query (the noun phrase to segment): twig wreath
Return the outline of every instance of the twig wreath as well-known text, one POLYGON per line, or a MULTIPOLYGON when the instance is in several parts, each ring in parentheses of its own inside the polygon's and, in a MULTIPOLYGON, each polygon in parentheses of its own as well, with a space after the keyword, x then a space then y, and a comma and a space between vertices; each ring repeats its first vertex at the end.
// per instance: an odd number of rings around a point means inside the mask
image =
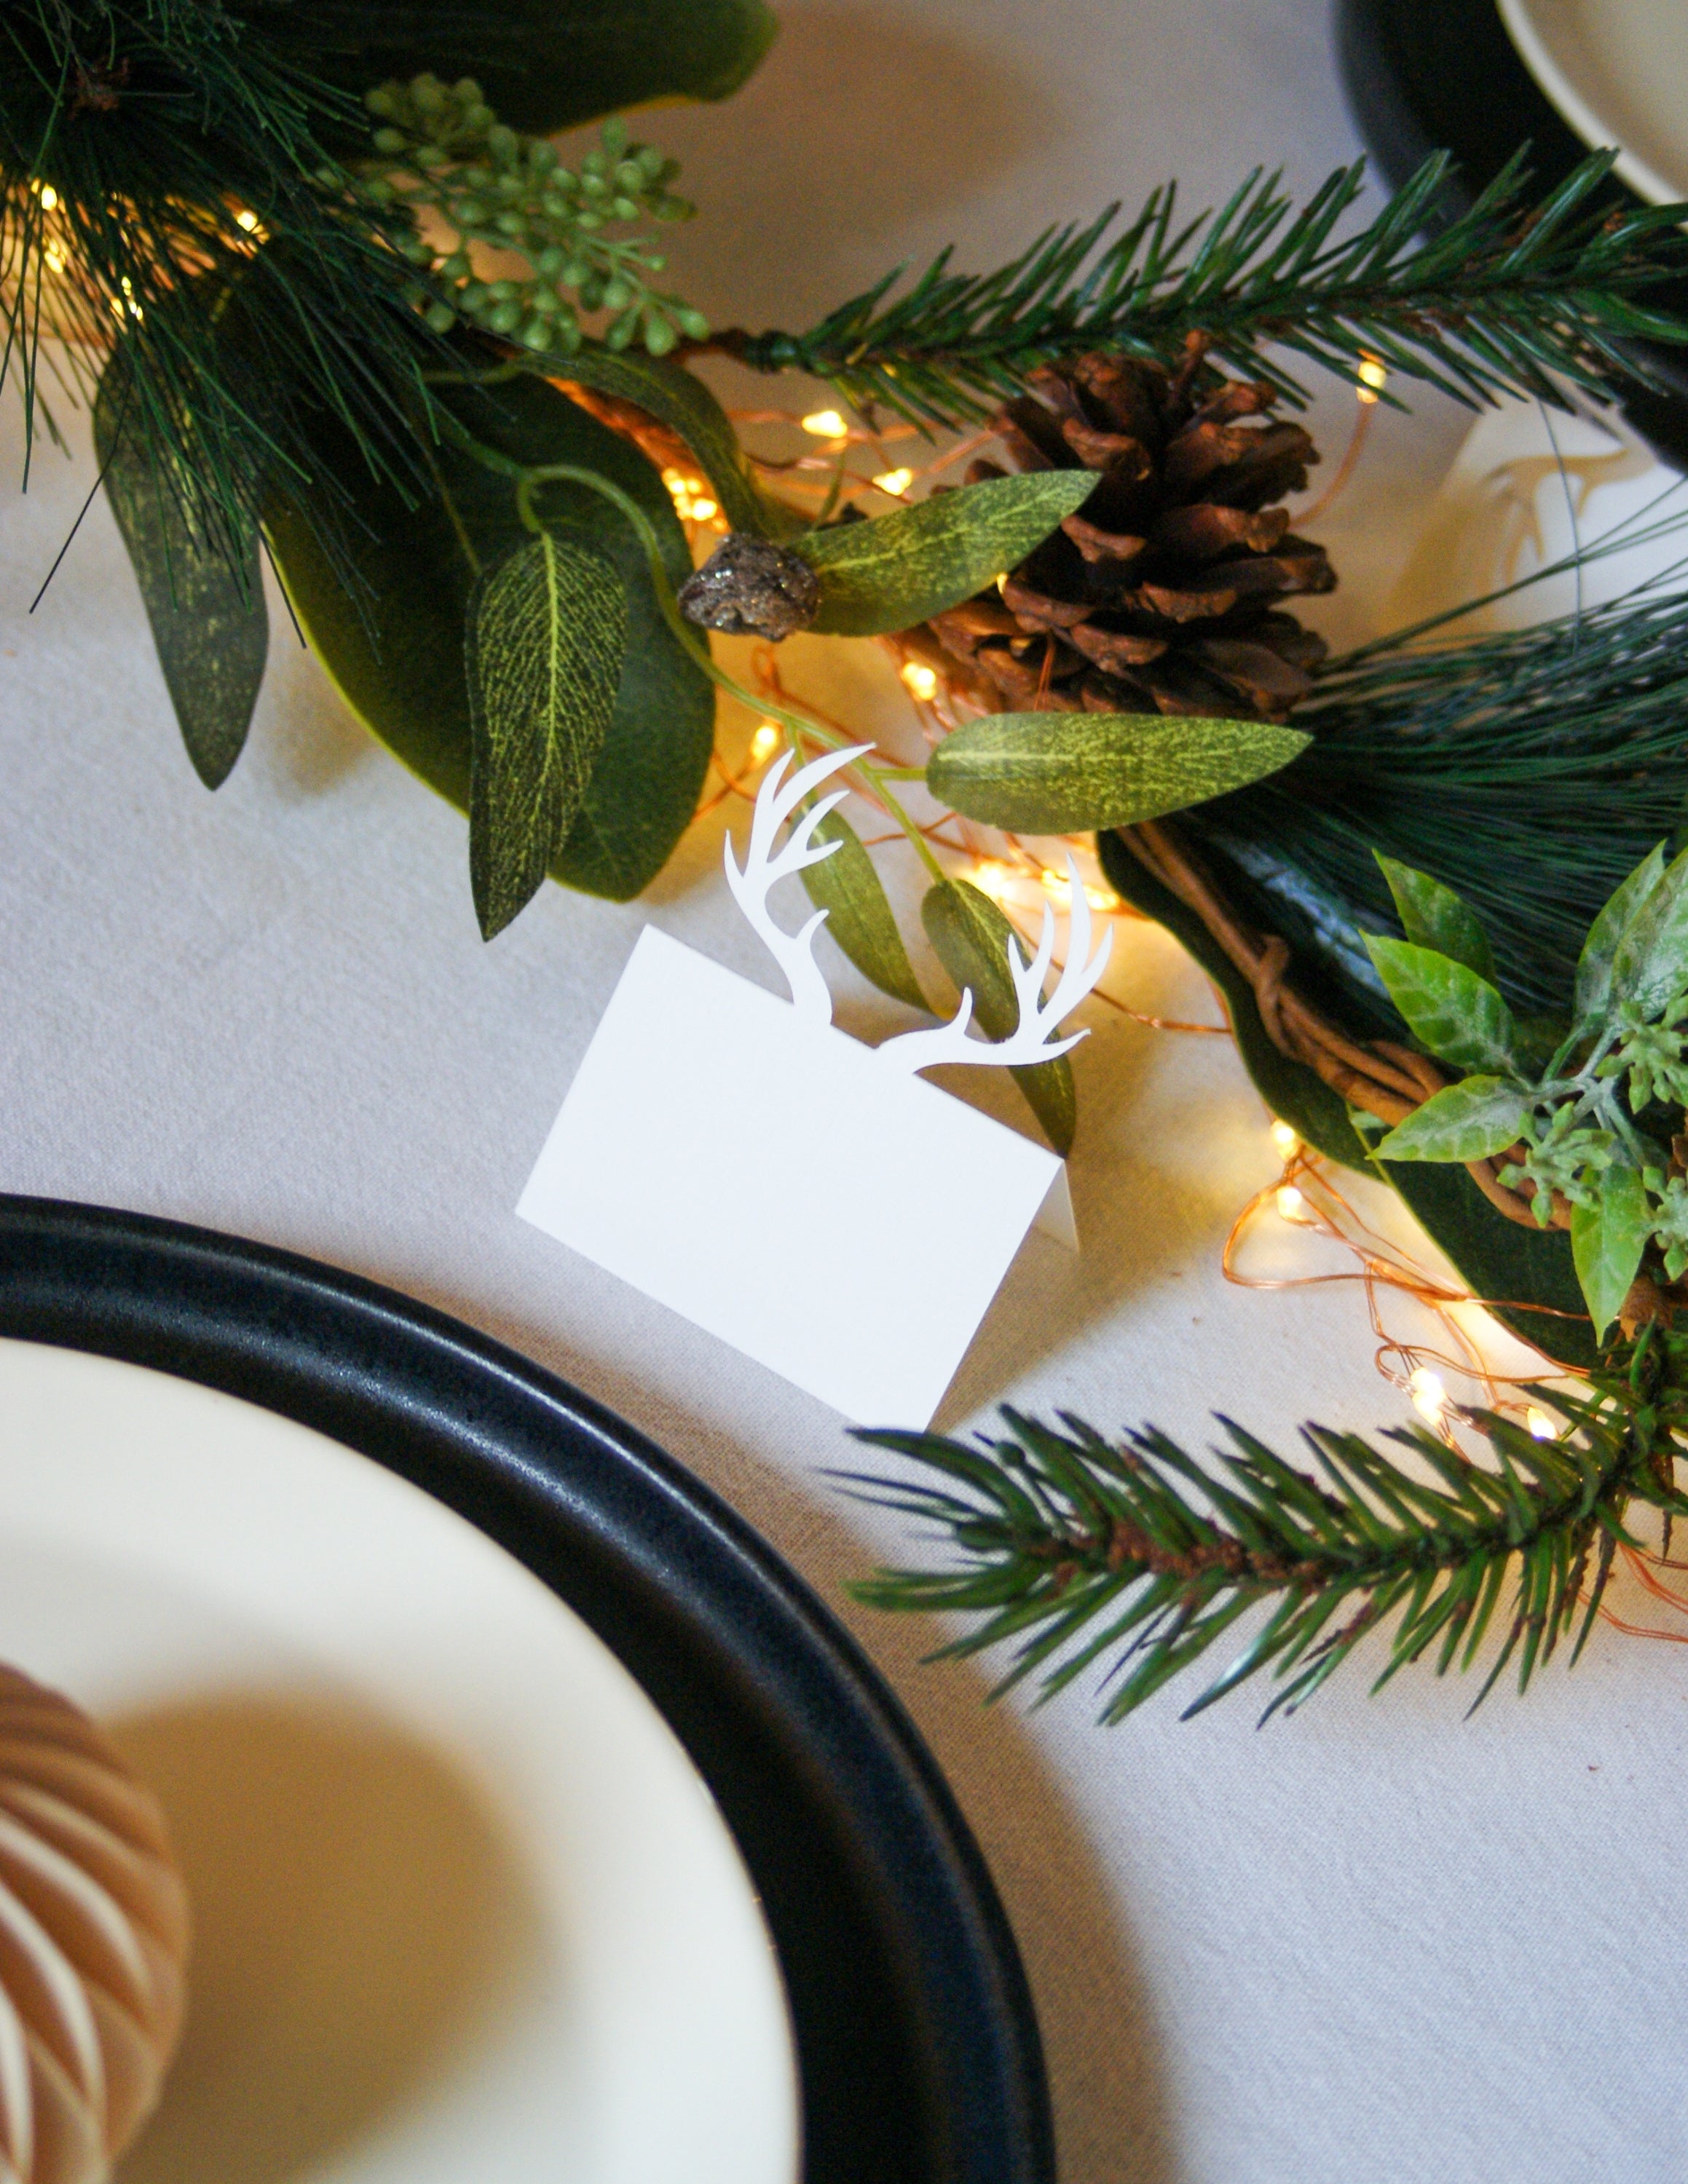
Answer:
MULTIPOLYGON (((1314 1471, 1295 1470, 1238 1429, 1211 1462, 1148 1430, 1119 1443, 1020 1418, 981 1446, 889 1435, 925 1481, 869 1486, 938 1523, 958 1556, 945 1570, 876 1580, 869 1598, 982 1615, 966 1647, 1020 1636, 1018 1674, 1115 1663, 1117 1719, 1259 1606, 1266 1619, 1199 1702, 1268 1668, 1294 1704, 1391 1618, 1385 1674, 1420 1657, 1531 1672, 1599 1604, 1634 1502, 1675 1513, 1688 1342, 1671 1328, 1688 1268, 1688 857, 1680 854, 1688 595, 1649 593, 1519 635, 1456 644, 1418 630, 1332 660, 1286 604, 1335 580, 1283 506, 1318 457, 1295 413, 1311 364, 1388 403, 1415 380, 1467 402, 1605 394, 1644 369, 1635 343, 1688 341, 1668 294, 1688 265, 1687 208, 1633 206, 1601 153, 1539 196, 1522 152, 1467 211, 1450 214, 1441 155, 1367 222, 1357 165, 1297 206, 1262 172, 1217 210, 1186 218, 1169 183, 1132 215, 1051 229, 996 271, 896 270, 805 332, 717 330, 665 282, 662 225, 688 215, 673 162, 619 117, 657 98, 721 98, 750 75, 775 31, 759 0, 0 0, 0 309, 31 448, 64 398, 91 402, 102 479, 134 566, 191 763, 213 788, 238 760, 266 661, 263 560, 348 704, 426 782, 466 811, 474 907, 490 939, 552 878, 626 900, 662 870, 705 792, 719 688, 746 697, 799 764, 830 750, 926 868, 925 933, 991 1039, 1014 1036, 1030 968, 998 905, 943 866, 907 804, 912 783, 962 819, 1025 835, 1096 835, 1111 885, 1182 940, 1222 988, 1242 1054, 1272 1110, 1317 1152, 1394 1183, 1478 1295, 1587 1383, 1545 1440, 1488 1413, 1484 1462, 1418 1434, 1410 1470, 1354 1438, 1309 1430, 1314 1471), (747 447, 693 365, 710 354, 826 379, 868 430, 973 431, 964 479, 864 516, 841 415, 831 490, 808 508, 747 447), (946 703, 928 764, 899 766, 782 690, 744 691, 712 655, 708 631, 887 638, 946 703), (709 506, 728 534, 698 570, 680 516, 709 506), (550 139, 590 120, 602 138, 572 170, 550 139)), ((835 808, 809 828, 836 850, 802 875, 834 939, 873 983, 934 1017, 868 848, 835 808)), ((1077 1123, 1072 1070, 1063 1053, 1016 1072, 1041 1127, 1064 1152, 1077 1123)))

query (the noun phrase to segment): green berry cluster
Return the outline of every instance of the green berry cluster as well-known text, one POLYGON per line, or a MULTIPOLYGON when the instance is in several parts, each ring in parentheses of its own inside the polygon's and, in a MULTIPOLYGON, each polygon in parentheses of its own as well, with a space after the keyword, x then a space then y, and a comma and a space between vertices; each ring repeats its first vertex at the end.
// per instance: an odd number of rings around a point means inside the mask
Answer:
POLYGON ((601 148, 586 153, 577 173, 564 167, 553 144, 501 125, 472 78, 450 85, 427 74, 409 83, 390 82, 368 92, 366 103, 377 122, 362 192, 376 205, 430 213, 456 232, 456 246, 442 255, 415 226, 400 248, 431 283, 416 294, 429 326, 445 333, 461 317, 531 351, 568 355, 582 344, 581 314, 612 313, 603 339, 618 351, 639 342, 653 356, 672 352, 680 337, 707 338, 707 320, 678 298, 653 290, 648 280, 667 264, 646 236, 612 237, 606 228, 648 217, 666 222, 690 217, 694 208, 668 190, 679 166, 652 147, 631 142, 619 118, 605 125, 601 148), (481 279, 468 254, 475 242, 526 257, 534 270, 526 279, 481 279))

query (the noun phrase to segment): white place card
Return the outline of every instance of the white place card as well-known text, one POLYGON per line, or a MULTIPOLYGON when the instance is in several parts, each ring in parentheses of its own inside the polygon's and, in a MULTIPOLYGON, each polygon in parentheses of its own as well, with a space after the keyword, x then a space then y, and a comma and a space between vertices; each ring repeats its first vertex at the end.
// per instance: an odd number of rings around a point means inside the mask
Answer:
POLYGON ((818 916, 795 937, 772 924, 763 900, 773 883, 829 852, 809 841, 830 796, 803 814, 776 859, 773 835, 819 781, 856 755, 845 752, 803 769, 781 790, 782 766, 773 768, 759 800, 744 872, 727 856, 733 893, 785 968, 794 1000, 783 1000, 650 927, 640 938, 521 1198, 520 1217, 860 1424, 918 1428, 928 1424, 1027 1231, 1036 1219, 1074 1241, 1064 1164, 1056 1156, 914 1074, 931 1061, 1048 1059, 1075 1043, 1051 1036, 1100 973, 1107 943, 1088 965, 1089 918, 1076 873, 1070 964, 1047 1006, 1040 993, 1054 937, 1051 919, 1035 962, 1016 967, 1022 1025, 1013 1039, 992 1045, 968 1038, 969 996, 952 1024, 868 1047, 833 1027, 824 983, 808 951, 818 916))

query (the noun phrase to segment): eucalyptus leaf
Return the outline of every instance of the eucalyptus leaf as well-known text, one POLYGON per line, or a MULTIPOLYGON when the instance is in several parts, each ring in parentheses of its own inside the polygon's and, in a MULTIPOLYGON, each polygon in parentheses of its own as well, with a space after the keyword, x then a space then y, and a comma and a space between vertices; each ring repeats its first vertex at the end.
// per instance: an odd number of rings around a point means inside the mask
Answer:
POLYGON ((481 577, 469 606, 467 657, 472 727, 470 849, 472 884, 483 936, 489 939, 526 906, 567 836, 612 718, 625 652, 628 617, 627 597, 613 560, 585 535, 546 531, 481 577))
POLYGON ((812 837, 817 844, 836 843, 841 845, 823 861, 803 869, 802 881, 813 903, 829 912, 824 929, 857 969, 878 989, 919 1010, 931 1013, 931 1006, 909 961, 894 914, 870 855, 847 822, 835 809, 816 825, 812 837))
MULTIPOLYGON (((1020 1011, 1009 967, 1009 948, 1024 950, 1023 941, 1003 911, 979 890, 964 882, 945 881, 933 885, 922 902, 922 923, 938 957, 957 986, 972 992, 974 1019, 992 1040, 1006 1039, 1018 1028, 1020 1011)), ((1076 1124, 1076 1089, 1068 1056, 1061 1055, 1047 1062, 1014 1067, 1010 1072, 1055 1150, 1064 1156, 1070 1151, 1076 1124)))
POLYGON ((611 113, 663 98, 718 99, 739 88, 763 58, 776 33, 776 20, 760 0, 372 0, 356 7, 305 7, 266 10, 265 31, 308 56, 313 72, 360 96, 372 84, 431 71, 450 81, 472 76, 503 122, 528 133, 551 134, 611 113))
POLYGON ((1659 1015, 1670 998, 1688 984, 1688 851, 1685 851, 1666 870, 1635 911, 1617 944, 1612 965, 1610 997, 1613 1001, 1633 1003, 1646 1017, 1659 1015))
POLYGON ((1572 1210, 1571 1241, 1578 1277, 1598 1337, 1602 1338, 1619 1312, 1640 1268, 1650 1228, 1650 1208, 1642 1178, 1635 1168, 1614 1166, 1601 1176, 1599 1197, 1593 1206, 1574 1206, 1572 1210))
MULTIPOLYGON (((271 545, 303 628, 349 704, 402 760, 461 810, 467 811, 471 788, 471 722, 464 653, 468 604, 478 577, 527 542, 511 483, 443 437, 430 451, 438 472, 438 497, 414 508, 372 480, 349 436, 333 417, 318 411, 310 427, 323 489, 341 494, 366 589, 349 591, 310 514, 295 500, 276 494, 265 513, 271 545)), ((674 637, 655 599, 643 549, 623 516, 600 495, 576 484, 551 483, 535 493, 535 507, 546 528, 566 526, 589 533, 613 559, 629 604, 627 653, 613 715, 572 829, 550 869, 563 883, 618 900, 634 896, 659 872, 696 811, 713 747, 714 693, 707 676, 674 637)), ((525 464, 566 463, 590 469, 618 486, 641 507, 661 541, 666 572, 676 587, 691 567, 685 538, 662 478, 636 448, 543 382, 525 377, 486 393, 444 388, 441 398, 495 453, 525 464)))
POLYGON ((548 365, 581 386, 637 405, 683 438, 711 484, 731 528, 776 540, 802 528, 806 518, 764 496, 756 483, 731 421, 711 391, 695 375, 670 359, 652 357, 633 349, 616 353, 596 343, 588 343, 561 365, 548 365))
POLYGON ((1459 1067, 1476 1071, 1507 1071, 1514 1066, 1518 1043, 1512 1017, 1497 989, 1466 966, 1430 948, 1380 936, 1365 935, 1366 946, 1393 1002, 1422 1045, 1433 1055, 1459 1067))
POLYGON ((1665 845, 1657 844, 1613 893, 1590 927, 1579 956, 1575 981, 1575 1017, 1579 1024, 1588 1024, 1604 1014, 1611 997, 1613 967, 1617 951, 1629 927, 1658 884, 1665 868, 1665 845))
POLYGON ((269 634, 255 521, 234 535, 211 536, 195 510, 189 482, 172 473, 166 448, 148 439, 126 400, 127 371, 121 350, 103 376, 94 404, 94 439, 107 496, 137 580, 168 692, 190 760, 204 786, 215 791, 228 776, 243 748, 265 667, 269 634))
POLYGON ((926 766, 926 784, 934 796, 968 817, 1014 832, 1055 834, 1112 827, 1163 816, 1244 786, 1282 768, 1311 740, 1300 731, 1260 721, 1032 711, 990 716, 963 724, 937 746, 926 766))
POLYGON ((790 543, 821 580, 822 603, 813 627, 819 632, 862 637, 908 628, 974 595, 1023 559, 1082 504, 1097 486, 1095 473, 1080 470, 1027 474, 936 493, 918 504, 869 521, 842 523, 808 532, 790 543))
POLYGON ((1496 976, 1493 946, 1478 918, 1456 892, 1428 875, 1378 852, 1374 852, 1393 897, 1408 941, 1440 952, 1493 983, 1496 976))
POLYGON ((1377 1148, 1378 1157, 1386 1161, 1427 1161, 1465 1163, 1484 1159, 1505 1150, 1518 1140, 1532 1106, 1529 1095, 1515 1084, 1495 1076, 1474 1075, 1434 1095, 1388 1134, 1377 1148))

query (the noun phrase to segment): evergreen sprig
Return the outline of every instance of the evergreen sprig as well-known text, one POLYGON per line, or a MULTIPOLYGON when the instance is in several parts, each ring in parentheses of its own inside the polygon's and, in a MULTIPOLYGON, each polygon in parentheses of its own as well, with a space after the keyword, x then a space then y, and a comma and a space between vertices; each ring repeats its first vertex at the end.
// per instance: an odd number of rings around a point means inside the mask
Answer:
POLYGON ((428 340, 410 298, 416 276, 395 248, 409 232, 406 215, 358 197, 331 146, 366 131, 360 103, 326 86, 262 29, 228 15, 216 0, 0 0, 0 379, 17 376, 32 432, 41 410, 40 344, 44 332, 67 335, 71 362, 116 348, 123 368, 122 432, 145 443, 203 529, 227 541, 249 531, 260 473, 307 475, 299 404, 322 403, 338 415, 377 473, 406 480, 418 474, 419 358, 428 340))
POLYGON ((1602 190, 1616 154, 1595 153, 1543 199, 1531 199, 1526 147, 1462 215, 1440 218, 1450 157, 1434 153, 1368 226, 1339 240, 1335 231, 1363 190, 1365 162, 1334 172, 1298 212, 1276 173, 1254 172, 1221 209, 1180 223, 1174 184, 1157 187, 1125 231, 1108 241, 1117 204, 1089 224, 1048 231, 1012 263, 987 276, 952 273, 947 248, 904 294, 887 301, 905 269, 900 267, 804 333, 735 337, 724 346, 759 370, 796 369, 829 379, 858 405, 878 404, 924 426, 952 426, 975 418, 1020 389, 1033 368, 1099 349, 1167 363, 1193 343, 1230 370, 1269 382, 1295 402, 1305 391, 1268 351, 1287 349, 1347 377, 1368 359, 1471 404, 1511 393, 1557 399, 1552 374, 1597 390, 1611 370, 1635 375, 1634 340, 1688 341, 1688 324, 1636 298, 1688 267, 1681 206, 1613 213, 1602 190))
POLYGON ((936 1524, 955 1552, 941 1568, 883 1570, 853 1590, 875 1607, 983 1618, 937 1658, 965 1656, 1018 1641, 1003 1691, 1039 1671, 1045 1698, 1104 1661, 1114 1685, 1101 1719, 1115 1724, 1201 1658, 1251 1610, 1265 1618, 1223 1670, 1185 1710, 1187 1719, 1267 1669, 1280 1685, 1261 1719, 1306 1701, 1373 1633, 1384 1632, 1387 1656, 1372 1688, 1429 1654, 1439 1674, 1472 1668, 1492 1636, 1499 1640, 1475 1706, 1515 1659, 1520 1691, 1564 1640, 1579 1657, 1605 1592, 1617 1546, 1636 1544, 1624 1521, 1631 1502, 1688 1515, 1673 1468, 1688 1434, 1688 1338, 1653 1325, 1581 1396, 1531 1390, 1565 1424, 1557 1439, 1540 1440, 1502 1414, 1473 1412, 1495 1462, 1483 1467, 1419 1428, 1388 1435, 1417 1459, 1411 1468, 1359 1436, 1310 1425, 1303 1434, 1316 1469, 1297 1469, 1232 1421, 1221 1419, 1231 1445, 1200 1462, 1155 1428, 1128 1432, 1115 1444, 1065 1413, 1060 1432, 1004 1408, 1005 1435, 969 1444, 927 1434, 873 1430, 858 1437, 921 1465, 931 1478, 851 1477, 863 1498, 936 1524))

